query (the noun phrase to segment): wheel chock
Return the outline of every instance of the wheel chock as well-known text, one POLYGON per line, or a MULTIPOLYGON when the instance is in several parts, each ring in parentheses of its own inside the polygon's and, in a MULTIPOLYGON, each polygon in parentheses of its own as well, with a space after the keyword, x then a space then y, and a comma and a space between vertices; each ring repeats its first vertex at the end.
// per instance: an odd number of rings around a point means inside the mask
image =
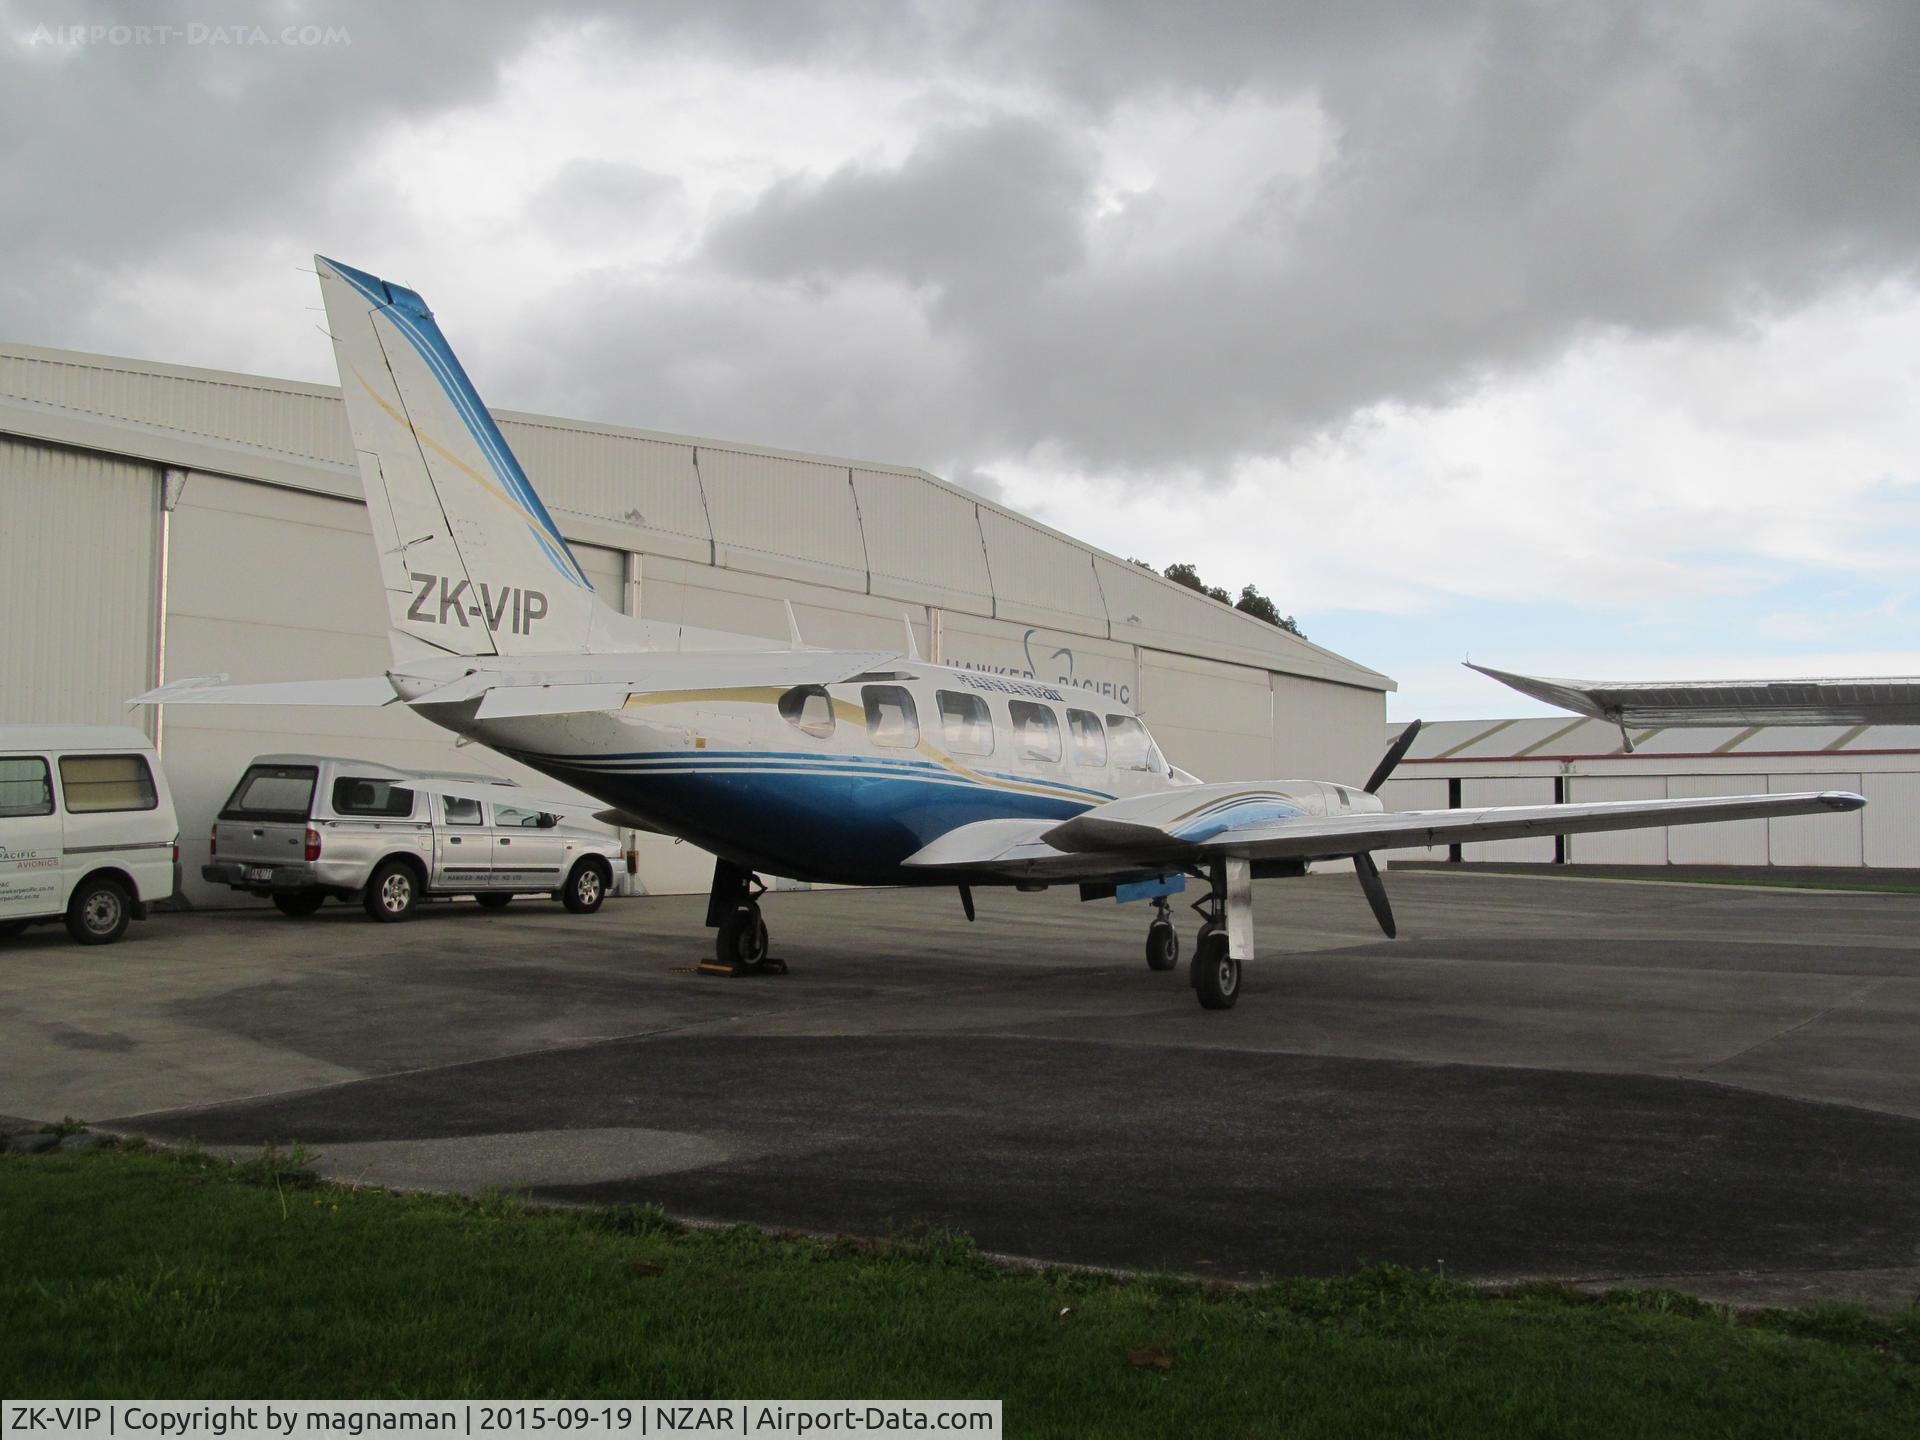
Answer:
POLYGON ((785 961, 777 958, 769 958, 759 962, 743 964, 728 963, 717 960, 703 960, 696 968, 698 973, 729 978, 740 978, 763 975, 778 976, 788 974, 788 967, 785 961))

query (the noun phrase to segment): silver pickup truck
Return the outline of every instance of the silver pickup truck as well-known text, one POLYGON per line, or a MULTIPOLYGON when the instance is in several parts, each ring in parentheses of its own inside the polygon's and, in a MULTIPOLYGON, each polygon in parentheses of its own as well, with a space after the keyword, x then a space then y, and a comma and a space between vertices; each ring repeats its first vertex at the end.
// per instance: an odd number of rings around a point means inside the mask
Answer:
POLYGON ((504 908, 517 893, 545 893, 578 914, 599 909, 623 854, 616 836, 558 822, 554 816, 515 803, 513 786, 501 784, 499 800, 483 800, 436 791, 434 779, 359 760, 291 754, 256 757, 213 823, 211 861, 202 868, 203 879, 268 898, 287 916, 311 915, 329 898, 361 902, 374 920, 406 920, 424 897, 471 895, 485 908, 504 908))

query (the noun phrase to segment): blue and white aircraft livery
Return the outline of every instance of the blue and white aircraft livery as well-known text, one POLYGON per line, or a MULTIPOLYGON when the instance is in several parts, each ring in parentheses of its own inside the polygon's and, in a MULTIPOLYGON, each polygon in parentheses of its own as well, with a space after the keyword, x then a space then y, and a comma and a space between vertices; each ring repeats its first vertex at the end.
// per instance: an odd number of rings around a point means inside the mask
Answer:
POLYGON ((1190 979, 1203 1007, 1233 1007, 1252 948, 1252 878, 1303 872, 1310 860, 1350 858, 1383 930, 1396 932, 1373 852, 1467 841, 1858 809, 1861 796, 1831 792, 1387 813, 1375 793, 1413 739, 1408 728, 1364 787, 1312 780, 1205 783, 1167 763, 1144 723, 1116 694, 923 661, 908 630, 904 651, 808 648, 790 621, 788 644, 629 617, 601 602, 418 294, 323 257, 316 261, 391 617, 393 668, 371 679, 228 686, 222 676, 178 682, 139 698, 144 702, 410 706, 429 719, 596 798, 601 819, 686 839, 717 856, 708 915, 721 961, 749 965, 767 954, 760 873, 818 882, 957 887, 970 917, 972 886, 1080 884, 1083 897, 1153 900, 1146 950, 1153 969, 1173 969, 1181 951, 1167 903, 1191 876, 1204 887, 1190 979))

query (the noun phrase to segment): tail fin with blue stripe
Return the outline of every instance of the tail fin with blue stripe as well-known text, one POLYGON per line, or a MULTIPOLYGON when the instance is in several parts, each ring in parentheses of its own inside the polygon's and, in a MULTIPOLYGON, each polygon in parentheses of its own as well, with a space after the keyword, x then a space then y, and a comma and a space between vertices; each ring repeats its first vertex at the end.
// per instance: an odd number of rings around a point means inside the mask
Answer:
POLYGON ((594 650, 596 636, 618 628, 623 618, 599 601, 586 577, 419 295, 323 257, 316 257, 344 397, 368 504, 393 628, 448 653, 467 655, 579 654, 594 650))

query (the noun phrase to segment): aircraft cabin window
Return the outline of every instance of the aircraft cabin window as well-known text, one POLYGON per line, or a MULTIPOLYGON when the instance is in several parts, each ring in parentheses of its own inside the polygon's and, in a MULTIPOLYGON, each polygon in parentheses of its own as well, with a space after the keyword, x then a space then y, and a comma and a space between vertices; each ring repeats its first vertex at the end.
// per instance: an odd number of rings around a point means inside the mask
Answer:
POLYGON ((895 748, 910 748, 918 745, 919 733, 917 713, 911 693, 903 687, 890 685, 871 685, 863 687, 862 694, 869 737, 876 746, 895 748))
POLYGON ((1134 717, 1124 715, 1108 714, 1106 721, 1111 740, 1113 763, 1123 769, 1154 771, 1164 768, 1151 739, 1142 723, 1134 717))
POLYGON ((1059 724, 1055 712, 1045 705, 1016 700, 1009 703, 1009 713, 1015 737, 1017 751, 1022 759, 1046 762, 1059 762, 1063 753, 1059 724))
POLYGON ((1067 712, 1068 727, 1071 738, 1075 764, 1084 767, 1104 767, 1107 762, 1107 741, 1099 718, 1090 712, 1069 708, 1067 712))
POLYGON ((782 695, 778 703, 779 713, 794 727, 816 738, 830 738, 834 731, 834 718, 831 700, 825 688, 818 685, 796 686, 782 695))
POLYGON ((985 701, 980 696, 943 690, 936 693, 944 741, 949 751, 955 754, 982 756, 991 755, 994 747, 994 732, 991 714, 985 701))
POLYGON ((481 805, 479 801, 470 798, 447 796, 442 798, 443 813, 445 824, 456 826, 479 826, 482 822, 481 805))

